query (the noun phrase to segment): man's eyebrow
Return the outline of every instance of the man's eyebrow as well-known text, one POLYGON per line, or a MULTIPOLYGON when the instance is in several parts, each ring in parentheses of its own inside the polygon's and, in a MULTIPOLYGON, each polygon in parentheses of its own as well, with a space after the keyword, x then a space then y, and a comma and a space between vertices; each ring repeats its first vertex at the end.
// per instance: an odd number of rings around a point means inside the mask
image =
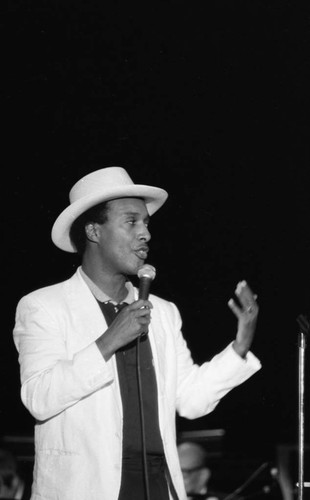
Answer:
MULTIPOLYGON (((141 216, 140 212, 132 211, 127 211, 129 212, 124 212, 123 215, 126 216, 141 216)), ((150 216, 148 215, 146 215, 143 219, 148 221, 150 220, 150 216)))

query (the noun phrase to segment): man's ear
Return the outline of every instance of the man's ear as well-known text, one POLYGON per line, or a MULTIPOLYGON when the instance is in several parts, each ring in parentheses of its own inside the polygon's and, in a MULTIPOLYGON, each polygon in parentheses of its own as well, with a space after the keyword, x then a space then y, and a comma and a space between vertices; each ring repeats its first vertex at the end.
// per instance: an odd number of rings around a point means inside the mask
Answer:
POLYGON ((95 223, 89 223, 85 225, 85 233, 88 240, 92 242, 97 242, 98 240, 98 225, 95 223))

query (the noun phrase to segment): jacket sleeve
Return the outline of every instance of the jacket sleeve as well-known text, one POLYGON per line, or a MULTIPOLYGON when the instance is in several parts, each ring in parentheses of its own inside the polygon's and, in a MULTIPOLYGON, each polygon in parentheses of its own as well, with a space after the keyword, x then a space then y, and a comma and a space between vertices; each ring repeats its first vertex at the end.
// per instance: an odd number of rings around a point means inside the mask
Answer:
POLYGON ((21 378, 21 398, 25 406, 37 420, 45 420, 61 412, 99 389, 112 383, 113 377, 110 363, 106 363, 95 343, 91 343, 71 357, 69 356, 64 333, 65 320, 60 320, 60 315, 51 315, 46 306, 36 297, 31 294, 22 298, 17 306, 15 327, 13 333, 14 342, 19 353, 19 358, 21 378))
POLYGON ((194 363, 191 353, 181 332, 181 317, 176 307, 172 304, 173 308, 175 337, 177 357, 177 386, 176 407, 179 414, 183 417, 190 419, 198 418, 207 414, 213 411, 222 398, 230 391, 248 379, 261 368, 261 363, 252 352, 249 351, 245 359, 241 358, 234 350, 231 343, 222 351, 210 360, 200 365, 194 363))

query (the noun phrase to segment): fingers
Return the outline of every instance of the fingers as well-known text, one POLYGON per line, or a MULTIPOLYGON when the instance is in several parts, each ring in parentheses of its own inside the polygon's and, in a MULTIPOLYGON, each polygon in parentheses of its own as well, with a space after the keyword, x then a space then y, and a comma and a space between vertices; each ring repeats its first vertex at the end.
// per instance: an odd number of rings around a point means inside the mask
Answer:
POLYGON ((236 285, 235 294, 238 300, 239 304, 234 300, 232 298, 228 301, 228 305, 235 315, 239 318, 245 315, 255 317, 258 312, 258 306, 256 301, 257 299, 257 295, 253 293, 251 289, 248 285, 246 281, 243 280, 236 285))
POLYGON ((128 325, 128 322, 136 322, 141 325, 149 324, 151 319, 151 310, 153 306, 151 302, 147 300, 138 300, 129 305, 120 311, 119 315, 119 320, 124 319, 121 321, 125 321, 128 325))
POLYGON ((109 326, 108 331, 112 335, 116 346, 116 350, 130 343, 147 331, 151 320, 151 314, 152 304, 148 301, 140 300, 132 303, 121 309, 109 326))
POLYGON ((248 285, 246 281, 242 281, 238 283, 236 288, 235 293, 240 303, 244 310, 251 312, 251 309, 253 309, 256 303, 256 300, 254 295, 252 291, 248 285))
POLYGON ((145 324, 150 322, 151 317, 151 313, 150 311, 153 307, 153 305, 147 300, 138 300, 130 305, 129 307, 128 305, 128 313, 132 314, 134 318, 142 324, 145 324))
POLYGON ((241 314, 240 308, 238 307, 233 299, 231 299, 228 301, 228 305, 234 314, 239 318, 241 314))
POLYGON ((153 307, 152 303, 148 300, 144 300, 140 299, 129 305, 130 310, 148 309, 152 309, 153 307))

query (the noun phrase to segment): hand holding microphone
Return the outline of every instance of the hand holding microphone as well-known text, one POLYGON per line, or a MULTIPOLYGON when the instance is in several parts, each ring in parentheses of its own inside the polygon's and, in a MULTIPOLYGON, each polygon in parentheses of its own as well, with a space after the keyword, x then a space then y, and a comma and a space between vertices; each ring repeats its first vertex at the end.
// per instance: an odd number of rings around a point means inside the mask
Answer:
MULTIPOLYGON (((156 275, 156 271, 154 267, 148 264, 145 264, 138 270, 137 275, 140 281, 139 288, 138 301, 137 301, 125 308, 124 312, 120 312, 119 323, 123 316, 126 321, 132 320, 137 326, 132 333, 137 337, 148 333, 148 326, 150 322, 150 309, 152 306, 149 301, 145 306, 145 301, 148 301, 151 284, 156 275), (144 301, 144 305, 141 301, 144 301)), ((117 319, 115 321, 117 325, 117 319)), ((131 336, 130 340, 132 340, 131 336)))
POLYGON ((119 349, 143 335, 148 333, 148 326, 151 320, 150 311, 152 305, 148 300, 151 283, 155 277, 156 273, 155 268, 150 265, 144 265, 139 270, 137 275, 140 280, 139 289, 139 296, 138 300, 123 308, 116 317, 104 334, 97 341, 100 349, 106 361, 119 349))

